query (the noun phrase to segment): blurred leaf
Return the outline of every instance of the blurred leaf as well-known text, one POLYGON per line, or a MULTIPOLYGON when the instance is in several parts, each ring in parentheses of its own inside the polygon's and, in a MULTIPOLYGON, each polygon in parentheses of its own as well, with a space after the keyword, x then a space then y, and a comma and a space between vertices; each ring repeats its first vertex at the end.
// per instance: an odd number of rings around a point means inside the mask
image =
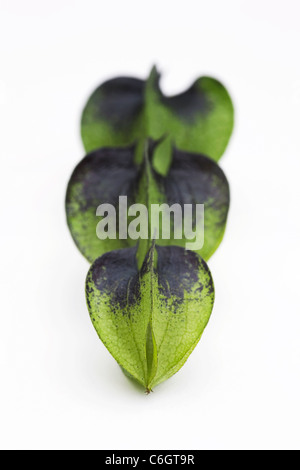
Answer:
POLYGON ((193 239, 188 239, 183 225, 189 222, 194 233, 203 220, 196 218, 195 209, 196 205, 204 204, 204 245, 194 250, 206 260, 212 255, 219 245, 224 235, 229 207, 229 187, 225 175, 217 164, 205 156, 173 149, 171 164, 166 177, 159 175, 151 164, 164 141, 149 143, 141 166, 134 163, 135 147, 121 148, 105 148, 95 151, 84 158, 76 168, 69 182, 66 200, 66 208, 68 224, 75 243, 84 256, 91 262, 108 251, 136 246, 138 240, 122 239, 122 233, 128 231, 136 218, 133 213, 129 216, 127 221, 127 209, 123 226, 124 215, 119 207, 119 196, 128 196, 128 208, 134 204, 142 204, 149 210, 144 223, 148 223, 146 236, 141 241, 138 254, 138 262, 140 267, 151 244, 150 239, 155 235, 157 245, 176 245, 185 247, 187 243, 193 243, 198 239, 196 233, 193 239), (179 230, 180 239, 175 236, 175 219, 170 212, 170 234, 164 239, 161 226, 152 226, 152 207, 163 204, 172 205, 177 204, 183 216, 183 223, 179 230), (116 208, 116 239, 99 240, 96 232, 101 217, 96 215, 98 206, 104 204, 110 204, 116 208), (194 210, 188 217, 185 205, 193 206, 194 210))
POLYGON ((171 146, 175 145, 178 149, 205 154, 217 162, 224 152, 229 141, 233 129, 234 113, 232 102, 226 88, 218 81, 209 77, 199 78, 187 91, 172 97, 165 96, 160 89, 159 82, 160 76, 154 67, 147 81, 124 77, 116 78, 103 83, 90 97, 82 113, 81 134, 86 151, 90 152, 102 147, 109 147, 125 146, 136 143, 136 162, 141 164, 144 140, 148 138, 159 139, 164 135, 168 136, 154 163, 155 169, 160 173, 165 175, 170 164, 171 146))

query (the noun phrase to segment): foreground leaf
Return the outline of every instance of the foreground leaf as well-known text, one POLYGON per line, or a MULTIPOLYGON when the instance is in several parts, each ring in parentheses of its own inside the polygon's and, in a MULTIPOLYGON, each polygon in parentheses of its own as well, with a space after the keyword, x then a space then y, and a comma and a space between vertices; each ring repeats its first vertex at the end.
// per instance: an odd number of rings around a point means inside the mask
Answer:
MULTIPOLYGON (((204 245, 200 248, 195 247, 195 251, 206 260, 212 255, 219 245, 223 237, 226 225, 230 199, 228 182, 223 172, 217 164, 203 155, 189 153, 173 149, 171 166, 165 178, 155 171, 152 163, 163 142, 149 144, 143 164, 138 167, 134 162, 135 147, 101 149, 89 154, 75 169, 68 186, 66 201, 66 209, 69 228, 76 244, 84 256, 91 262, 108 251, 135 246, 139 240, 124 239, 120 236, 124 229, 119 221, 120 217, 119 196, 128 196, 128 207, 137 203, 142 204, 149 210, 149 216, 146 240, 141 243, 139 254, 139 267, 143 261, 156 229, 157 244, 166 246, 175 245, 185 247, 187 243, 193 243, 193 240, 188 240, 185 233, 181 231, 181 239, 175 238, 174 221, 170 217, 170 236, 164 239, 161 228, 152 226, 151 218, 153 205, 166 204, 170 206, 177 204, 181 207, 183 216, 187 217, 184 205, 204 204, 204 245), (99 240, 96 231, 101 218, 95 214, 100 204, 110 204, 116 208, 116 238, 99 240)), ((198 221, 192 213, 191 225, 195 232, 198 221)), ((135 217, 128 217, 125 229, 126 233, 135 217)))
POLYGON ((212 278, 206 263, 196 254, 179 247, 151 247, 140 270, 138 270, 136 259, 136 247, 108 253, 95 261, 88 274, 86 284, 87 303, 93 324, 101 340, 120 366, 138 382, 149 390, 170 377, 180 369, 199 341, 210 317, 214 301, 214 290, 212 278))
POLYGON ((155 167, 158 172, 165 175, 168 169, 171 153, 171 145, 175 144, 178 149, 205 154, 217 162, 227 147, 233 129, 234 113, 232 102, 226 88, 218 81, 209 77, 199 78, 187 91, 172 97, 165 96, 160 89, 159 82, 160 76, 154 67, 147 81, 124 77, 116 78, 103 83, 92 95, 89 99, 82 114, 81 133, 86 152, 90 152, 102 147, 126 146, 137 142, 136 162, 141 164, 144 140, 148 138, 158 139, 166 134, 168 138, 156 158, 155 167))

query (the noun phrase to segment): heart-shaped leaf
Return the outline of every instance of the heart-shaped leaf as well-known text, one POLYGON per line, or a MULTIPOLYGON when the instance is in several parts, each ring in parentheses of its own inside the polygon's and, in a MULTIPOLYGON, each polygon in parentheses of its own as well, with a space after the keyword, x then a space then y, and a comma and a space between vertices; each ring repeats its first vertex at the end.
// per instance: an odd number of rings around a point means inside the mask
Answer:
POLYGON ((175 96, 168 97, 163 94, 159 85, 160 76, 154 67, 147 81, 124 77, 116 78, 103 83, 90 97, 83 111, 81 132, 84 145, 87 152, 93 151, 101 147, 109 147, 125 146, 138 142, 136 149, 136 162, 141 164, 144 141, 148 138, 158 139, 167 134, 169 138, 164 141, 164 146, 157 154, 154 164, 157 171, 162 174, 166 174, 170 161, 171 147, 174 143, 178 149, 205 154, 217 162, 224 152, 228 143, 233 129, 234 113, 232 102, 226 88, 218 81, 209 77, 200 78, 186 91, 175 96))
POLYGON ((206 263, 195 253, 179 247, 155 247, 153 243, 139 271, 136 259, 136 247, 107 253, 95 261, 88 274, 86 284, 87 303, 93 324, 102 342, 122 368, 149 391, 149 390, 170 377, 180 369, 199 341, 211 315, 214 301, 214 288, 212 278, 206 263))
POLYGON ((89 154, 75 169, 68 186, 66 201, 66 209, 69 228, 76 244, 84 256, 91 262, 108 251, 136 246, 138 238, 133 239, 129 232, 136 220, 131 211, 132 204, 139 204, 146 208, 147 213, 144 218, 145 227, 139 252, 139 265, 140 267, 150 246, 152 238, 157 238, 157 245, 177 245, 194 250, 206 260, 212 255, 219 245, 224 234, 229 206, 229 187, 225 175, 218 165, 210 159, 202 155, 185 152, 173 149, 172 162, 166 177, 162 176, 155 171, 152 165, 156 152, 164 142, 151 143, 145 154, 144 162, 138 166, 134 163, 135 148, 104 148, 89 154), (97 233, 100 221, 105 219, 103 211, 99 211, 99 206, 105 208, 108 203, 113 210, 115 232, 114 237, 103 235, 100 240, 97 233), (156 226, 153 220, 153 211, 165 206, 169 209, 169 234, 162 233, 162 227, 156 226), (175 235, 175 217, 171 209, 174 204, 179 211, 181 225, 175 235), (122 208, 119 203, 119 196, 127 197, 126 207, 122 208), (204 222, 203 214, 197 215, 195 211, 200 205, 204 205, 204 222), (204 243, 198 243, 202 234, 198 232, 201 225, 204 229, 204 243), (190 225, 190 235, 184 230, 190 225), (188 206, 194 211, 187 213, 188 206))

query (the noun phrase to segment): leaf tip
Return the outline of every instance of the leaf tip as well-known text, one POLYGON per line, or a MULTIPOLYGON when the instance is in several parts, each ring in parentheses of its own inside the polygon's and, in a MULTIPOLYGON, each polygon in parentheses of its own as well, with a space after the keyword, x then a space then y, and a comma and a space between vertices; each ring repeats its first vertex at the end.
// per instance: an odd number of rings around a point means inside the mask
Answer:
POLYGON ((156 78, 159 79, 161 75, 157 68, 156 64, 154 64, 151 69, 150 73, 150 77, 156 78))

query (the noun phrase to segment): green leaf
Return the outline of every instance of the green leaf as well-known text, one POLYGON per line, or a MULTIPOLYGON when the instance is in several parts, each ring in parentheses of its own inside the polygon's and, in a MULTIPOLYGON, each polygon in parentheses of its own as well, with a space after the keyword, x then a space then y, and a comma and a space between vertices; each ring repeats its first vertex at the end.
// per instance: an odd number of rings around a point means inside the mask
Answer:
POLYGON ((154 139, 158 139, 165 133, 168 137, 155 156, 154 166, 161 174, 166 174, 170 161, 167 157, 171 154, 171 150, 173 145, 182 150, 204 154, 215 161, 219 160, 223 154, 228 144, 233 130, 234 120, 234 111, 232 101, 225 87, 218 81, 210 77, 202 77, 196 80, 190 88, 181 94, 169 97, 165 97, 159 86, 160 75, 154 66, 145 87, 145 109, 147 134, 154 139))
POLYGON ((195 217, 195 209, 196 205, 204 204, 204 246, 200 247, 188 245, 189 249, 193 249, 206 260, 212 255, 219 245, 224 235, 229 207, 229 187, 224 173, 216 163, 203 155, 180 151, 174 148, 172 152, 172 161, 166 177, 160 175, 153 167, 152 163, 163 142, 149 142, 143 163, 139 166, 134 163, 135 148, 104 148, 89 154, 76 168, 69 182, 66 200, 66 208, 68 224, 75 243, 84 256, 91 262, 109 251, 136 246, 138 241, 124 236, 136 220, 135 216, 128 217, 128 222, 119 206, 119 196, 128 196, 128 208, 133 204, 143 204, 148 210, 147 220, 141 219, 142 225, 147 225, 145 239, 141 239, 138 255, 138 263, 140 267, 151 244, 151 238, 157 238, 156 244, 165 246, 176 245, 184 247, 198 239, 197 233, 191 241, 184 230, 184 224, 190 222, 193 232, 203 221, 195 217), (162 231, 162 226, 154 226, 152 215, 155 205, 161 206, 162 204, 179 205, 183 216, 183 221, 180 231, 180 239, 175 234, 174 219, 170 213, 170 233, 165 240, 162 231), (116 208, 116 239, 99 240, 96 232, 98 224, 105 217, 96 216, 98 205, 110 204, 116 208), (194 209, 189 222, 185 205, 191 205, 194 209), (120 223, 125 220, 126 228, 120 223))
POLYGON ((212 278, 206 263, 197 254, 179 247, 156 247, 152 245, 139 271, 136 260, 136 247, 107 253, 95 261, 88 274, 86 284, 87 303, 93 324, 101 340, 120 366, 131 376, 148 390, 169 378, 181 368, 199 341, 211 315, 214 301, 214 288, 212 278))
POLYGON ((209 77, 199 78, 187 91, 172 97, 165 96, 160 89, 159 82, 160 76, 154 67, 147 81, 124 77, 116 78, 103 83, 90 97, 82 113, 81 134, 86 151, 90 152, 102 147, 126 146, 137 142, 136 153, 136 161, 141 164, 144 140, 148 138, 158 139, 167 133, 168 138, 160 152, 156 155, 155 168, 159 173, 166 174, 170 161, 172 143, 181 150, 205 154, 217 162, 224 152, 228 143, 233 129, 234 119, 234 113, 232 101, 225 87, 218 81, 209 77))

